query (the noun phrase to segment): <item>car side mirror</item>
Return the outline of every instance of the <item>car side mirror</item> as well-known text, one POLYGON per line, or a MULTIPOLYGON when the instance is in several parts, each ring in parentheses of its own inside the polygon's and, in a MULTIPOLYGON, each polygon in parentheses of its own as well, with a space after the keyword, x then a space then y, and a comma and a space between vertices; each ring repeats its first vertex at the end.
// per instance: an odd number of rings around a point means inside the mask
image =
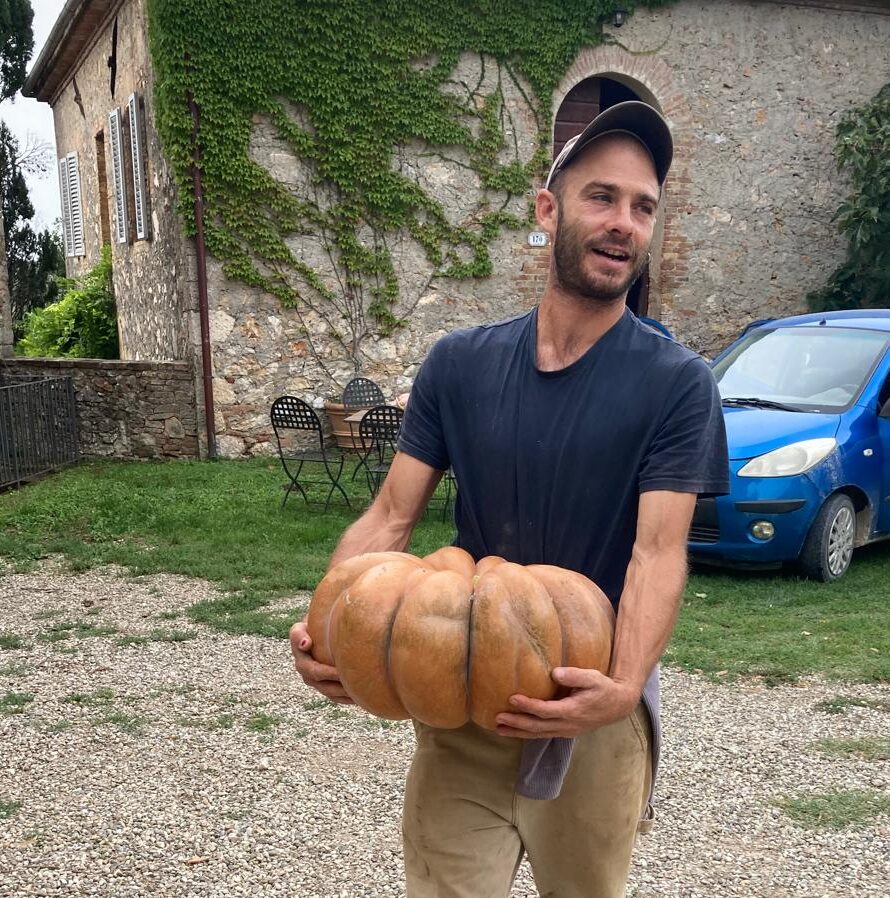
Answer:
POLYGON ((890 398, 888 398, 880 408, 878 414, 878 418, 883 418, 890 419, 890 398))

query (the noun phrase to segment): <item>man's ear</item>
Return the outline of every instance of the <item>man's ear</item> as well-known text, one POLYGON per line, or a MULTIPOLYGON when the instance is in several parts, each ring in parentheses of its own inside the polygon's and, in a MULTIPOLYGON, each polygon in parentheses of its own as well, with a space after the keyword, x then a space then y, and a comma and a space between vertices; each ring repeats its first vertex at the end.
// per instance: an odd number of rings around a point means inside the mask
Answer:
POLYGON ((556 233, 558 218, 558 200, 555 194, 546 189, 540 189, 536 195, 535 204, 535 214, 537 223, 549 236, 552 243, 556 233))

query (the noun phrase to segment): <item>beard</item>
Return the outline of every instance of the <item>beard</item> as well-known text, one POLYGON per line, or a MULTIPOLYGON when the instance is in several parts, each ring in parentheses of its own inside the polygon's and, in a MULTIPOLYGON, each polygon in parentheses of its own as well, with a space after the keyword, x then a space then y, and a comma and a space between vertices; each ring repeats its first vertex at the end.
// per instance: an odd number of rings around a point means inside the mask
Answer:
POLYGON ((624 296, 643 271, 648 263, 648 255, 630 241, 619 244, 613 240, 603 239, 597 240, 584 238, 578 225, 565 222, 561 207, 558 211, 557 229, 553 249, 553 262, 556 281, 564 292, 577 295, 593 303, 610 304, 624 296), (590 251, 596 249, 619 250, 629 256, 630 268, 628 275, 622 279, 589 272, 585 269, 585 261, 590 251))

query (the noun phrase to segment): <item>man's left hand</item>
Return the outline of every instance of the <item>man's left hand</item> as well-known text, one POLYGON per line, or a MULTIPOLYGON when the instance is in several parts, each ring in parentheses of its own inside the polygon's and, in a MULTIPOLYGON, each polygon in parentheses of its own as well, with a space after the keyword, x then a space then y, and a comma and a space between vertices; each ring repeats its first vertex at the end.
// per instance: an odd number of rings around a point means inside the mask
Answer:
POLYGON ((500 735, 526 739, 561 737, 572 738, 627 717, 633 712, 640 700, 640 690, 628 684, 615 681, 595 670, 562 667, 553 669, 552 676, 558 685, 572 689, 571 694, 565 698, 547 701, 516 695, 510 697, 511 712, 497 715, 497 731, 500 735))

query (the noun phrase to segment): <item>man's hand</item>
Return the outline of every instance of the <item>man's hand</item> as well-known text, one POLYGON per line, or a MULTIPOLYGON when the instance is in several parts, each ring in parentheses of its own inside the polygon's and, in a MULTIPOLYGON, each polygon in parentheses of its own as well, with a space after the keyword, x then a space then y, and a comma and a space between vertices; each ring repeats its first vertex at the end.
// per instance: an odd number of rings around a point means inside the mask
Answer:
POLYGON ((315 661, 310 655, 312 644, 305 622, 297 622, 290 628, 290 644, 296 670, 306 684, 331 700, 339 704, 355 704, 347 694, 340 681, 336 668, 315 661))
POLYGON ((521 695, 515 695, 510 698, 510 703, 515 712, 502 713, 497 716, 497 732, 501 735, 525 739, 559 737, 575 737, 629 716, 640 702, 640 690, 630 685, 613 680, 597 671, 577 668, 562 667, 553 669, 552 677, 557 684, 571 689, 571 694, 565 698, 547 701, 534 699, 521 695))

